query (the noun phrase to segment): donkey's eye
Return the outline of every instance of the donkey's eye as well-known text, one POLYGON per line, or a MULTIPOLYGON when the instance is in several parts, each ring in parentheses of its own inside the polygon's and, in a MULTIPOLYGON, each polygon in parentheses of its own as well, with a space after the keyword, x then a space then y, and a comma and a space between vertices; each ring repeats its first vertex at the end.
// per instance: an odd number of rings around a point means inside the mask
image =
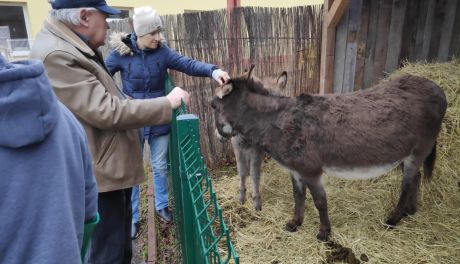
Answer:
POLYGON ((216 106, 214 100, 211 102, 211 107, 214 109, 216 109, 216 106))

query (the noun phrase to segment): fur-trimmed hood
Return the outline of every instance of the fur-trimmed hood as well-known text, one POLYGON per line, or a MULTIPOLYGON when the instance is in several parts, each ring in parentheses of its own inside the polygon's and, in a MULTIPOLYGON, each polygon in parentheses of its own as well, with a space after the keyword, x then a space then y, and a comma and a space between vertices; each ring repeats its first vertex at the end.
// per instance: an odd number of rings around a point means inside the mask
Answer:
POLYGON ((111 34, 109 42, 110 46, 120 54, 122 56, 130 54, 132 57, 133 53, 132 47, 127 43, 131 43, 130 35, 132 35, 130 33, 122 32, 116 32, 112 34, 111 34))

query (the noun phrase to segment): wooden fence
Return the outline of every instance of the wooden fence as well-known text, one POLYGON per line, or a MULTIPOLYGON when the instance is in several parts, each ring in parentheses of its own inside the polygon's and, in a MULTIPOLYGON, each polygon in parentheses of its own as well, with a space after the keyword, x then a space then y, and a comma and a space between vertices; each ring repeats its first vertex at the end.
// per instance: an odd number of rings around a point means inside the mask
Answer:
MULTIPOLYGON (((303 6, 291 8, 270 8, 248 7, 234 9, 230 12, 222 10, 162 16, 165 32, 168 45, 179 53, 194 59, 214 64, 229 72, 231 76, 239 75, 252 64, 256 65, 255 74, 259 76, 274 76, 285 70, 288 74, 288 83, 285 95, 290 96, 305 93, 319 93, 319 72, 322 14, 321 6, 303 6)), ((228 160, 234 159, 230 144, 218 142, 214 134, 215 127, 213 114, 208 102, 212 96, 217 83, 209 78, 191 77, 175 71, 170 71, 177 85, 186 89, 191 93, 191 103, 188 111, 197 115, 200 121, 201 146, 206 163, 210 168, 228 160)), ((132 31, 126 20, 112 20, 110 24, 110 33, 122 31, 132 31)), ((110 48, 104 47, 104 54, 110 48)))
POLYGON ((392 72, 402 64, 404 60, 413 61, 446 61, 454 56, 458 57, 460 53, 460 1, 456 0, 350 0, 349 9, 345 13, 337 27, 336 38, 333 87, 335 93, 339 93, 368 88, 377 82, 387 74, 392 72))

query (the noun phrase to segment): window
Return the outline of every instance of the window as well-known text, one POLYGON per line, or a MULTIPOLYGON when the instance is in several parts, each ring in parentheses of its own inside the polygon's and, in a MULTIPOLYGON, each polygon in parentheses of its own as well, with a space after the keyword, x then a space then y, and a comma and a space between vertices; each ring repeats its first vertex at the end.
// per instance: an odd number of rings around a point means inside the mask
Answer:
POLYGON ((22 6, 6 5, 0 5, 0 13, 2 14, 0 17, 0 26, 8 26, 10 35, 10 38, 14 39, 23 38, 28 39, 27 31, 24 14, 23 8, 22 6))
POLYGON ((7 4, 2 4, 0 7, 0 14, 3 14, 0 17, 0 52, 5 55, 6 54, 12 57, 24 57, 28 56, 30 51, 31 41, 28 36, 28 32, 26 20, 25 8, 21 5, 7 4))

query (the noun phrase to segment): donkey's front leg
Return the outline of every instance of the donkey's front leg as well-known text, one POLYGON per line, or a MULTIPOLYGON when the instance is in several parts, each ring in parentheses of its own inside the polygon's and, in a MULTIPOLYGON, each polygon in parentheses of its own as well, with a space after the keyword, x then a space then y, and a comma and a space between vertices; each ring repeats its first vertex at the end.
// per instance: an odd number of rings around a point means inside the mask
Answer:
POLYGON ((331 232, 331 228, 329 219, 328 214, 327 203, 327 199, 325 191, 322 183, 321 176, 311 179, 306 183, 311 193, 315 206, 319 212, 320 224, 319 232, 317 235, 317 239, 323 241, 327 241, 331 232))
POLYGON ((237 168, 240 179, 240 185, 239 202, 243 205, 246 201, 246 178, 249 173, 248 163, 248 159, 244 150, 239 147, 234 145, 234 151, 236 159, 237 164, 237 168))
POLYGON ((298 226, 299 226, 303 223, 305 207, 306 187, 299 173, 290 170, 290 174, 293 187, 293 192, 295 203, 294 215, 293 219, 286 223, 285 228, 288 231, 293 232, 297 231, 298 226))
POLYGON ((250 173, 252 177, 253 185, 253 197, 252 195, 255 210, 260 212, 262 208, 260 190, 260 173, 262 160, 263 156, 263 152, 253 149, 249 155, 250 155, 250 173))

